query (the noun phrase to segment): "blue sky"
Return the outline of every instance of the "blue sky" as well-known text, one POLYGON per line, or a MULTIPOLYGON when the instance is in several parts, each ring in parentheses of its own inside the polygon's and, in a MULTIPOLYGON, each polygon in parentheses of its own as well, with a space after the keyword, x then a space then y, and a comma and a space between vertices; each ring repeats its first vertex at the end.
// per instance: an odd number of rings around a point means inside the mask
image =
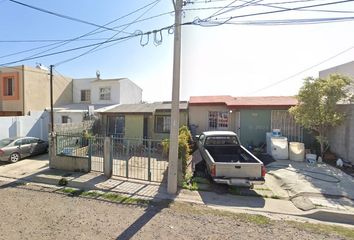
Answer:
MULTIPOLYGON (((307 76, 317 76, 319 70, 354 60, 354 48, 329 61, 270 88, 264 88, 320 62, 354 45, 354 21, 345 22, 312 25, 276 26, 224 25, 215 27, 183 26, 181 99, 187 100, 192 95, 223 95, 227 94, 235 96, 256 95, 294 95, 302 84, 302 79, 307 76)), ((163 40, 161 45, 155 47, 152 35, 150 35, 149 44, 143 47, 140 44, 140 37, 133 38, 105 49, 84 56, 56 67, 57 71, 64 75, 78 78, 95 76, 96 70, 100 70, 102 78, 128 77, 143 88, 143 99, 147 101, 171 100, 173 45, 173 35, 162 31, 163 40)), ((95 29, 95 27, 50 15, 4 0, 0 1, 1 18, 0 25, 0 40, 67 39, 74 38, 95 29)), ((70 1, 20 0, 24 3, 101 25, 153 2, 144 0, 117 1, 113 0, 97 1, 99 0, 86 1, 82 0, 70 1)), ((352 11, 339 13, 302 11, 293 11, 262 16, 244 17, 236 20, 244 21, 304 18, 354 17, 354 3, 350 2, 331 6, 318 7, 314 9, 352 11)), ((0 64, 20 60, 45 49, 6 57, 2 56, 46 45, 51 43, 10 43, 0 42, 0 64)), ((124 31, 133 33, 137 30, 150 31, 173 24, 174 18, 172 13, 163 16, 129 26, 124 31)), ((38 62, 47 65, 54 64, 78 55, 86 51, 85 49, 68 53, 32 60, 20 62, 12 65, 23 64, 33 66, 38 62)), ((250 6, 240 9, 236 9, 218 17, 238 16, 251 13, 275 10, 277 8, 266 6, 250 6)), ((162 0, 141 17, 144 18, 167 12, 173 11, 172 1, 162 0)), ((202 19, 209 16, 216 11, 215 9, 185 10, 183 22, 193 21, 198 17, 202 19)), ((224 6, 234 1, 222 0, 213 2, 196 0, 194 4, 188 4, 184 9, 207 8, 224 6)), ((144 13, 149 7, 108 26, 112 27, 132 22, 144 13)), ((101 41, 75 41, 51 51, 59 51, 101 41)), ((291 7, 332 2, 328 0, 313 1, 279 5, 275 6, 291 7)), ((109 38, 118 32, 106 31, 86 38, 109 38)), ((254 1, 262 4, 271 3, 267 1, 254 1)), ((128 36, 122 32, 115 37, 128 36)), ((234 5, 240 5, 243 1, 235 1, 234 5)))

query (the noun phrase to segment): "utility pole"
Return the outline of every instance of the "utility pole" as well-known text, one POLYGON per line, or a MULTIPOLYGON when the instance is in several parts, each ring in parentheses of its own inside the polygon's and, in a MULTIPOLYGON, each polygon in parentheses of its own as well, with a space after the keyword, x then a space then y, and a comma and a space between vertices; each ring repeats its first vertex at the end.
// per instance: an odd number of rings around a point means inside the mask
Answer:
POLYGON ((169 150, 169 157, 168 178, 168 182, 167 189, 168 193, 173 194, 177 194, 178 172, 179 165, 178 152, 178 143, 179 121, 179 103, 180 81, 180 67, 181 45, 181 16, 182 10, 183 0, 176 0, 176 3, 172 0, 174 5, 175 11, 175 16, 174 39, 174 48, 173 71, 172 98, 171 111, 170 139, 169 150))
POLYGON ((50 66, 50 101, 51 117, 51 134, 55 133, 54 132, 54 120, 53 103, 53 67, 55 66, 51 65, 50 66))

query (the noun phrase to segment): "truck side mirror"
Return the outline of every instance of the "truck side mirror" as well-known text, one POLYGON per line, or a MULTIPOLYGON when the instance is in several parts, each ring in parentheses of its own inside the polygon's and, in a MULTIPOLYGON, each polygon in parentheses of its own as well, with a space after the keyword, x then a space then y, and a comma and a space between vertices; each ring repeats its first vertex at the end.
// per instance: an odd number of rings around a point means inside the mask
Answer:
POLYGON ((195 137, 198 141, 199 139, 200 135, 195 135, 195 137))

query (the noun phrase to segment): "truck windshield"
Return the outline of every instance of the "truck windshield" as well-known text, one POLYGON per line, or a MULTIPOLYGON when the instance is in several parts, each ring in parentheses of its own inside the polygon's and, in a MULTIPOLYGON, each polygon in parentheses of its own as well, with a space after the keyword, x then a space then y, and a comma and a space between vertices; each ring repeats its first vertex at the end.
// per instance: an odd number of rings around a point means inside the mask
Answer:
POLYGON ((207 137, 206 140, 205 145, 239 145, 239 143, 236 137, 234 136, 209 136, 211 137, 207 137))

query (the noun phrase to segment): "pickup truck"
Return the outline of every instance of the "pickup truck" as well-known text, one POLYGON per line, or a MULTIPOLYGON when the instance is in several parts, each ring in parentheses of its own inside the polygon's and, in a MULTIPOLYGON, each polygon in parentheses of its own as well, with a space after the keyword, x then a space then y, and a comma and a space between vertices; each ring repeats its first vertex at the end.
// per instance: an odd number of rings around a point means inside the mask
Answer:
POLYGON ((242 146, 236 133, 229 131, 207 131, 198 136, 197 137, 197 145, 205 165, 207 173, 211 176, 214 182, 231 185, 244 186, 248 186, 252 187, 257 184, 264 184, 266 170, 263 163, 243 146, 242 146))

